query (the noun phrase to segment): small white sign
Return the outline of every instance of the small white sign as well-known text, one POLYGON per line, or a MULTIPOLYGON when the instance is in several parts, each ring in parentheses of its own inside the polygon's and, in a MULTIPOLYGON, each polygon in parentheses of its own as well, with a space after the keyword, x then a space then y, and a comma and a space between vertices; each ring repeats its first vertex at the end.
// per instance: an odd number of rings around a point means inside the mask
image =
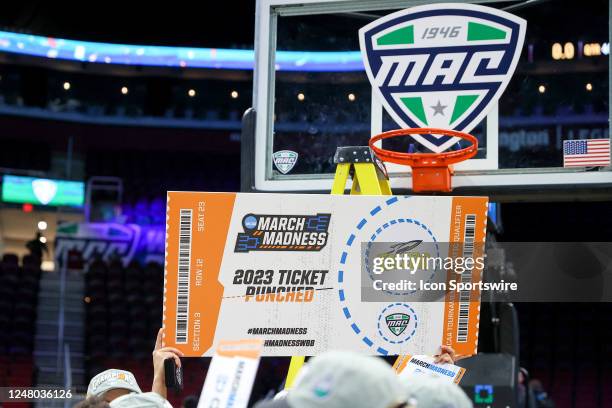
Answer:
POLYGON ((450 382, 453 382, 459 384, 465 372, 465 368, 460 367, 449 363, 445 363, 439 364, 434 362, 434 357, 426 355, 402 355, 404 356, 399 356, 394 365, 394 368, 400 378, 406 378, 408 379, 417 375, 430 375, 442 378, 450 382))
POLYGON ((205 381, 197 408, 211 408, 222 407, 243 408, 247 407, 257 371, 263 346, 263 341, 258 339, 250 339, 237 341, 221 341, 218 346, 212 359, 205 381))

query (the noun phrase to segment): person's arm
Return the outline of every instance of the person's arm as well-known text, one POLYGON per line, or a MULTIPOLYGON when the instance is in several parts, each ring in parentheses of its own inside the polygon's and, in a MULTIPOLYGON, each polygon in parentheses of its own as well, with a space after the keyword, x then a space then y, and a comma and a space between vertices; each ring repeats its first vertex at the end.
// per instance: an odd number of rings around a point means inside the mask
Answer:
POLYGON ((169 358, 173 358, 177 367, 181 367, 181 362, 180 357, 184 355, 180 350, 170 347, 161 347, 162 343, 163 329, 159 329, 154 350, 152 354, 153 360, 154 375, 152 387, 152 391, 167 399, 167 389, 165 383, 164 361, 169 358))

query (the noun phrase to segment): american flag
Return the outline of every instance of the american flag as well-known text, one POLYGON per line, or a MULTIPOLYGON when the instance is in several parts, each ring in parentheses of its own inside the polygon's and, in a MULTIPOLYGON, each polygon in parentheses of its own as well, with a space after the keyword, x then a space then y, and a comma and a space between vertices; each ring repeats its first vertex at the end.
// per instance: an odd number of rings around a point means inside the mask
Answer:
POLYGON ((610 138, 606 139, 569 140, 563 141, 563 151, 564 167, 587 167, 610 166, 610 138))

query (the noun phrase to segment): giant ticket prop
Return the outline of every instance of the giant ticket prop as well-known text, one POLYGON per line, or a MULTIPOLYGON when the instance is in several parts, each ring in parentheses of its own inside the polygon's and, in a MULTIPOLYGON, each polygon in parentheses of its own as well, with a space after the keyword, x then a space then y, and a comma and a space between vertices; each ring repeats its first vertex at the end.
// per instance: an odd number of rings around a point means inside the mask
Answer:
MULTIPOLYGON (((188 356, 210 356, 221 339, 255 338, 264 340, 263 356, 316 355, 328 350, 340 349, 380 355, 434 354, 441 344, 451 345, 460 356, 476 354, 480 305, 479 293, 451 294, 437 302, 407 302, 400 295, 392 301, 362 301, 362 287, 372 284, 361 272, 362 249, 371 242, 448 242, 471 247, 485 240, 487 199, 479 197, 374 196, 168 192, 163 325, 165 329, 164 345, 178 348, 188 356)), ((481 271, 474 268, 469 279, 479 280, 481 271)))

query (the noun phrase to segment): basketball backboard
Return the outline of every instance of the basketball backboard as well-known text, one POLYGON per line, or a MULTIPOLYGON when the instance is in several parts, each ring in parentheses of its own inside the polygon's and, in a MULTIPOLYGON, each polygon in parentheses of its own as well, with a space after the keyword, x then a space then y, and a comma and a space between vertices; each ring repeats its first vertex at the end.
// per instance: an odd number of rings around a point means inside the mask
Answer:
MULTIPOLYGON (((610 166, 563 168, 563 140, 609 138, 610 94, 608 0, 583 3, 557 1, 467 1, 477 6, 407 0, 258 0, 256 18, 253 111, 243 134, 243 177, 250 177, 250 188, 257 191, 330 191, 334 169, 333 157, 336 147, 366 145, 370 137, 384 131, 439 121, 446 114, 445 125, 452 127, 472 121, 469 132, 479 139, 479 150, 476 157, 456 166, 453 180, 454 194, 484 194, 515 199, 526 198, 574 198, 579 191, 584 199, 610 196, 612 189, 612 172, 610 166), (423 97, 419 106, 402 112, 383 88, 370 65, 378 64, 378 76, 386 87, 392 82, 407 84, 418 63, 413 61, 401 70, 397 61, 388 64, 386 74, 380 76, 381 63, 369 60, 377 58, 376 52, 392 56, 398 46, 384 42, 408 26, 399 18, 405 9, 431 8, 432 3, 446 14, 425 15, 410 33, 423 47, 461 56, 442 59, 439 68, 443 70, 456 63, 460 74, 453 83, 461 83, 449 93, 423 97), (507 59, 508 82, 499 87, 504 75, 496 76, 498 93, 482 116, 458 110, 459 96, 483 108, 490 92, 465 85, 467 72, 476 75, 501 66, 495 54, 507 59), (484 30, 489 42, 476 41, 478 52, 492 53, 469 66, 474 50, 458 53, 451 39, 426 31, 435 26, 448 37, 469 25, 484 30), (478 4, 500 10, 490 18, 479 13, 478 4), (455 8, 467 8, 469 12, 446 12, 455 8), (374 50, 367 47, 375 41, 381 46, 374 50)), ((410 168, 398 165, 388 165, 391 182, 394 192, 409 192, 411 185, 410 168)), ((431 139, 383 146, 398 150, 434 151, 452 147, 453 142, 443 143, 431 139)), ((430 60, 421 66, 422 75, 411 84, 422 84, 435 61, 430 60)), ((433 75, 428 85, 435 87, 446 82, 447 78, 433 75)), ((411 97, 409 91, 400 97, 411 97)))

